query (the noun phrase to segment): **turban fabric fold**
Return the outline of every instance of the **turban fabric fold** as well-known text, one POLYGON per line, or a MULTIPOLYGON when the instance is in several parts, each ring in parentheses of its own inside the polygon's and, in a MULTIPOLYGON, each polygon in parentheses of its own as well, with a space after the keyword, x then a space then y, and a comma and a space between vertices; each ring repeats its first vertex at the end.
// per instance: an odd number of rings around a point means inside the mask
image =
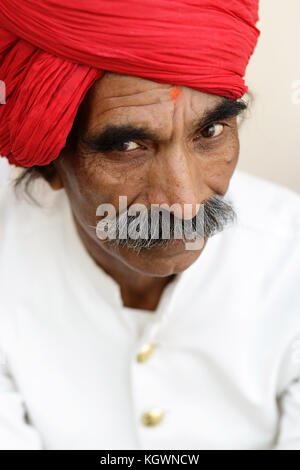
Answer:
POLYGON ((0 0, 0 79, 6 86, 6 104, 0 104, 0 155, 7 157, 10 163, 21 166, 45 165, 56 159, 65 144, 80 104, 91 86, 107 71, 140 77, 161 83, 187 86, 200 91, 236 99, 240 98, 247 90, 244 80, 245 71, 256 44, 259 34, 256 24, 258 19, 258 0, 127 0, 0 0))

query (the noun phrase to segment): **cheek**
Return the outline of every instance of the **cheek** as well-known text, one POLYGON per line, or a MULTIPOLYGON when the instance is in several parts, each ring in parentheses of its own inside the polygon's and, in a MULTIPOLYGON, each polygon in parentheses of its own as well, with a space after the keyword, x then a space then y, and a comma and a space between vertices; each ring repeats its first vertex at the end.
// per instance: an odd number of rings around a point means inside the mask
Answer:
POLYGON ((205 177, 205 182, 212 190, 224 195, 228 188, 231 177, 237 165, 239 154, 239 140, 236 132, 223 146, 216 151, 202 163, 202 170, 205 177))
POLYGON ((117 213, 119 206, 119 196, 127 196, 127 205, 129 205, 137 199, 145 184, 145 172, 141 171, 141 168, 121 168, 113 162, 106 161, 99 156, 74 158, 73 162, 76 161, 76 165, 69 165, 65 186, 67 192, 74 212, 82 224, 94 225, 96 218, 96 213, 97 207, 101 204, 113 204, 117 213))
POLYGON ((231 143, 223 154, 222 159, 221 163, 220 164, 226 173, 230 177, 231 177, 238 162, 239 152, 240 149, 239 142, 238 138, 231 143))

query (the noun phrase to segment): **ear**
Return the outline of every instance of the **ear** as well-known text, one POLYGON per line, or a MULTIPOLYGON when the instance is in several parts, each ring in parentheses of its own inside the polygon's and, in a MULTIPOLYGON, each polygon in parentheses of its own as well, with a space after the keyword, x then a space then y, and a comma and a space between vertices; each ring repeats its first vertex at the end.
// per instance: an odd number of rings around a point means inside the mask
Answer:
POLYGON ((49 180, 49 184, 50 184, 53 190, 58 190, 63 188, 64 187, 58 171, 56 171, 53 177, 49 180))

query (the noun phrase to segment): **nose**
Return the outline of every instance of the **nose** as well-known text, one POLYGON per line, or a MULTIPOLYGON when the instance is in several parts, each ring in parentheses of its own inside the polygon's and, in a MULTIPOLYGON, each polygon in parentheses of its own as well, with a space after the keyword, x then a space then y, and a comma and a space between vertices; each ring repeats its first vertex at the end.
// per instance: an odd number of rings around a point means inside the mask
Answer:
POLYGON ((157 204, 166 208, 177 217, 184 219, 191 219, 198 213, 200 205, 209 195, 209 190, 205 184, 199 162, 197 162, 197 157, 186 152, 181 147, 173 148, 173 149, 157 157, 151 168, 150 185, 148 192, 148 200, 150 204, 157 204))

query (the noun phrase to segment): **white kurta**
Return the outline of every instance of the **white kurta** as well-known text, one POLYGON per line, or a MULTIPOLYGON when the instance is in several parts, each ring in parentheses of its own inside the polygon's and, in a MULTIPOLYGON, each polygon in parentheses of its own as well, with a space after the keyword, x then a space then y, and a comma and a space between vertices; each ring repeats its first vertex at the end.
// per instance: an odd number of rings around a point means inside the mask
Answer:
POLYGON ((0 449, 266 449, 277 448, 300 449, 300 196, 290 190, 236 170, 227 193, 235 205, 239 222, 210 239, 197 261, 166 286, 157 311, 150 312, 124 308, 118 284, 96 265, 85 249, 76 231, 64 190, 54 191, 43 181, 38 182, 45 209, 15 198, 12 188, 2 188, 0 200, 0 344, 2 351, 0 383, 0 449), (162 421, 149 427, 141 420, 146 412, 159 408, 162 421), (152 343, 153 349, 146 362, 137 362, 137 356, 146 343, 152 343))

